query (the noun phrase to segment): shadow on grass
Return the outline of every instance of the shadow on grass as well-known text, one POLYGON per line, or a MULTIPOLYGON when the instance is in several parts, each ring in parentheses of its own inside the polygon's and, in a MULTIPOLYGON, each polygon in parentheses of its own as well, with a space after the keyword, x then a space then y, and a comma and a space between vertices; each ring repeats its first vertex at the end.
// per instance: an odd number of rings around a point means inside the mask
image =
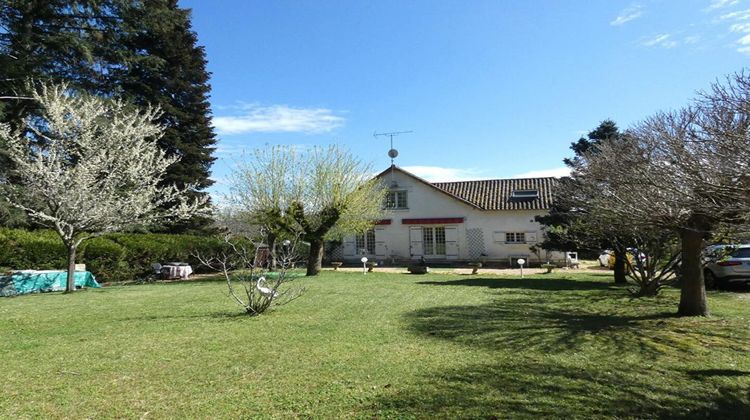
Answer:
POLYGON ((672 302, 649 301, 646 305, 639 302, 619 301, 615 298, 616 291, 581 295, 561 292, 528 294, 521 291, 509 291, 493 302, 479 305, 430 307, 405 314, 408 329, 417 334, 490 349, 514 352, 533 351, 556 353, 581 350, 594 351, 602 355, 618 355, 625 351, 657 356, 676 351, 706 352, 708 347, 715 351, 722 348, 735 350, 749 347, 750 333, 720 319, 703 319, 697 328, 691 321, 675 317, 672 302))
POLYGON ((161 314, 146 314, 138 316, 125 317, 114 319, 114 321, 127 322, 131 322, 136 321, 140 322, 149 321, 164 322, 175 321, 204 320, 231 321, 255 318, 248 315, 240 309, 236 311, 228 311, 179 315, 161 314))
POLYGON ((581 418, 749 418, 750 410, 746 388, 742 386, 720 386, 708 379, 697 379, 684 374, 669 372, 665 381, 664 371, 657 367, 649 368, 638 365, 621 365, 621 369, 593 369, 520 357, 498 363, 480 364, 428 375, 402 389, 391 390, 383 395, 373 408, 386 417, 391 416, 406 417, 410 414, 426 418, 560 418, 564 417, 581 418))
POLYGON ((597 281, 591 281, 575 280, 564 278, 546 278, 482 278, 460 279, 444 281, 426 281, 418 282, 416 284, 442 286, 459 286, 482 287, 493 289, 519 289, 542 290, 556 291, 567 290, 607 290, 613 288, 621 289, 621 286, 616 286, 612 283, 608 283, 597 281))
POLYGON ((693 370, 687 371, 687 374, 698 377, 715 376, 735 377, 742 376, 746 376, 750 375, 750 372, 733 369, 706 369, 702 370, 693 370))

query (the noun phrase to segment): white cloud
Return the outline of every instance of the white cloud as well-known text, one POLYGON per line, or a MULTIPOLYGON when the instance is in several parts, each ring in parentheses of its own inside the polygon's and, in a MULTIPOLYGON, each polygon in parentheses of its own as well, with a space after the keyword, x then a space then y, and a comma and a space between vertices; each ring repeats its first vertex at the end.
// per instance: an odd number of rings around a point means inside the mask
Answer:
POLYGON ((739 24, 734 24, 730 26, 730 30, 731 32, 740 33, 750 33, 750 23, 737 23, 739 24))
POLYGON ((262 106, 254 104, 240 106, 240 115, 226 116, 218 116, 213 118, 213 123, 219 134, 230 135, 248 133, 277 133, 281 132, 290 133, 318 133, 329 132, 344 125, 346 119, 325 108, 295 108, 284 105, 262 106))
POLYGON ((740 0, 712 0, 710 5, 705 9, 703 10, 707 11, 711 11, 728 7, 738 4, 740 0))
POLYGON ((527 172, 512 176, 511 178, 528 178, 551 177, 562 177, 570 175, 570 168, 566 167, 559 167, 557 168, 548 169, 540 170, 536 170, 527 172))
POLYGON ((737 51, 744 54, 750 54, 750 33, 748 33, 748 34, 744 36, 737 41, 738 46, 737 51))
POLYGON ((478 179, 478 171, 471 169, 452 168, 435 166, 404 166, 403 169, 431 182, 444 182, 461 181, 474 180, 478 179))
POLYGON ((647 39, 641 42, 641 45, 648 47, 654 47, 671 48, 676 47, 678 43, 671 39, 671 34, 659 34, 651 38, 647 39))
POLYGON ((735 20, 737 21, 742 20, 746 20, 750 19, 750 9, 744 9, 746 10, 737 11, 725 14, 720 16, 719 19, 722 20, 735 20))
POLYGON ((631 5, 621 11, 619 15, 613 20, 610 23, 610 25, 615 26, 619 26, 636 19, 642 16, 643 12, 643 7, 639 5, 631 5))
POLYGON ((686 44, 690 45, 695 44, 701 41, 701 36, 697 35, 690 35, 692 36, 687 36, 683 39, 683 43, 686 44))

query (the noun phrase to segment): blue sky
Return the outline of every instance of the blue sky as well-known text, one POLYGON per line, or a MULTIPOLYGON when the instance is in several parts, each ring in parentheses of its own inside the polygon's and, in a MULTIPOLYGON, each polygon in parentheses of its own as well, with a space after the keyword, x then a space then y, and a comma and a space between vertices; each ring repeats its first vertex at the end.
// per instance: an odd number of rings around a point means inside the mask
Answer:
POLYGON ((617 0, 419 1, 312 1, 182 0, 180 5, 193 9, 193 23, 201 44, 206 47, 212 86, 211 100, 219 141, 213 177, 219 181, 212 191, 221 193, 227 173, 243 153, 270 143, 300 146, 343 144, 378 171, 389 166, 387 139, 373 137, 373 132, 413 130, 412 134, 396 137, 397 164, 433 181, 511 177, 561 174, 570 143, 609 117, 624 128, 656 111, 679 107, 713 81, 750 64, 750 0, 665 0, 621 1, 617 0))

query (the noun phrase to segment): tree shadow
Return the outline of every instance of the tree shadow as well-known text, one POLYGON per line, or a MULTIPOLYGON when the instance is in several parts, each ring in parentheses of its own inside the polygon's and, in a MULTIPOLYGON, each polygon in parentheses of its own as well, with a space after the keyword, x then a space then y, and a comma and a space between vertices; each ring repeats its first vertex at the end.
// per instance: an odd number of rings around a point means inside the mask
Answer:
POLYGON ((750 372, 733 369, 705 369, 701 370, 690 370, 686 372, 689 375, 698 377, 713 376, 736 377, 742 376, 746 376, 750 375, 750 372))
POLYGON ((442 286, 454 286, 483 287, 491 289, 525 289, 534 290, 563 291, 568 290, 573 291, 621 289, 621 286, 617 286, 612 283, 608 283, 597 281, 587 281, 556 277, 557 278, 548 278, 482 278, 460 279, 444 281, 426 281, 418 282, 416 284, 442 286))
POLYGON ((504 294, 502 299, 483 305, 434 307, 417 310, 406 314, 407 328, 417 334, 495 350, 515 352, 532 350, 547 353, 557 353, 592 348, 601 353, 614 355, 621 354, 624 349, 654 356, 676 351, 703 351, 707 345, 715 350, 723 348, 736 349, 746 347, 747 334, 741 334, 717 320, 706 320, 710 327, 710 333, 682 322, 672 312, 652 310, 648 313, 633 315, 619 313, 611 308, 607 310, 595 305, 597 300, 612 300, 611 294, 596 296, 583 295, 575 299, 569 294, 562 296, 558 293, 545 294, 541 297, 519 294, 513 295, 504 294))
POLYGON ((699 380, 684 374, 675 374, 667 384, 657 378, 664 373, 657 367, 651 368, 625 363, 621 370, 599 369, 583 369, 572 364, 553 363, 520 357, 495 363, 470 365, 462 368, 424 375, 420 380, 401 389, 390 389, 378 400, 373 408, 386 416, 433 418, 563 418, 748 418, 750 414, 747 391, 742 387, 718 387, 709 379, 699 380))
POLYGON ((254 318, 239 309, 236 311, 227 311, 203 313, 178 315, 162 314, 144 314, 137 316, 114 318, 113 321, 128 322, 147 322, 152 321, 163 322, 178 321, 201 320, 234 321, 254 318))

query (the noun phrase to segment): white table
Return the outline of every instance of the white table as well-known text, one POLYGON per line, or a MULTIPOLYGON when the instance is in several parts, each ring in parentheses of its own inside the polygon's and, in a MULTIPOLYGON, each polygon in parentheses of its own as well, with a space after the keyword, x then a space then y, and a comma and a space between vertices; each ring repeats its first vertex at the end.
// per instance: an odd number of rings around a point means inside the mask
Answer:
POLYGON ((188 265, 183 265, 171 264, 169 263, 162 266, 161 271, 162 276, 167 279, 187 279, 193 272, 192 267, 188 265))

